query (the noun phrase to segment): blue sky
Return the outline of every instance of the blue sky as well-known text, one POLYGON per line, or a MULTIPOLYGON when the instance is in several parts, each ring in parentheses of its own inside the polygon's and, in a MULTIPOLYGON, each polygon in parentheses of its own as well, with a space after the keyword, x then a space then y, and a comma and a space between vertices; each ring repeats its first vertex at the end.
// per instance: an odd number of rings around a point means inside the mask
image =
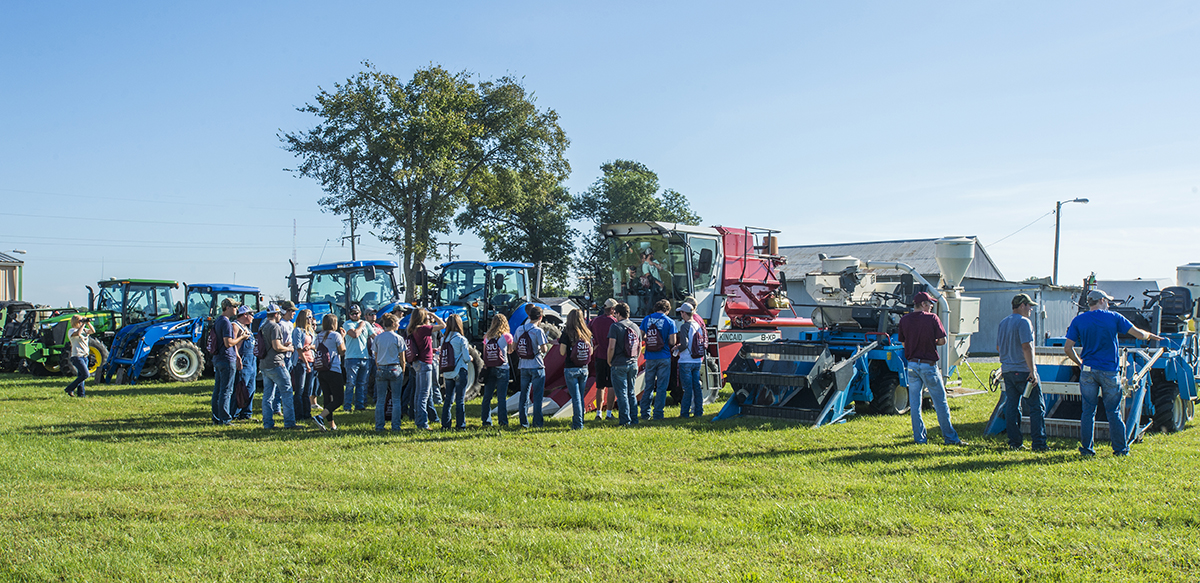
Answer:
MULTIPOLYGON (((516 74, 536 96, 540 107, 556 109, 570 141, 571 192, 581 192, 597 179, 601 163, 618 158, 639 160, 657 172, 662 185, 686 194, 706 223, 780 228, 785 246, 977 234, 1008 279, 1051 273, 1055 201, 1086 197, 1092 203, 1064 208, 1060 281, 1077 282, 1093 270, 1101 278, 1174 278, 1175 266, 1200 260, 1200 5, 1186 2, 1003 2, 719 3, 405 2, 171 3, 7 2, 0 9, 0 251, 26 249, 25 298, 55 305, 86 301, 85 285, 105 276, 248 283, 281 294, 296 227, 296 252, 300 265, 349 258, 342 218, 319 211, 319 186, 283 170, 295 164, 276 135, 311 127, 316 120, 295 109, 361 69, 363 59, 403 79, 431 62, 487 78, 516 74)), ((359 258, 381 258, 392 249, 366 235, 359 258)), ((482 257, 478 240, 453 233, 465 257, 482 257)))

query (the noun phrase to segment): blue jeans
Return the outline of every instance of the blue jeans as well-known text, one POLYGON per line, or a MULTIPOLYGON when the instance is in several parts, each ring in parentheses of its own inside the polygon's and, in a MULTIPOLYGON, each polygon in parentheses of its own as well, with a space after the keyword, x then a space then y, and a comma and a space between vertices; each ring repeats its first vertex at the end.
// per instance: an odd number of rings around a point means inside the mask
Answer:
POLYGON ((307 420, 312 418, 312 398, 315 378, 315 371, 306 369, 304 362, 298 362, 291 367, 291 379, 294 392, 294 409, 297 420, 307 420))
POLYGON ((940 371, 936 364, 909 362, 907 366, 909 389, 910 412, 915 443, 927 443, 926 429, 921 416, 921 410, 923 387, 928 389, 936 412, 944 443, 949 444, 959 443, 960 439, 951 423, 946 394, 940 371))
POLYGON ((348 358, 343 362, 346 373, 346 394, 343 409, 348 412, 353 408, 360 410, 365 409, 370 369, 370 360, 365 358, 348 358))
POLYGON ((635 397, 635 379, 638 368, 636 362, 623 366, 612 366, 610 374, 616 397, 619 415, 619 425, 624 426, 634 425, 638 423, 635 397))
POLYGON ((1045 415, 1045 405, 1042 395, 1040 386, 1034 388, 1029 398, 1023 397, 1029 376, 1028 372, 1005 372, 1001 374, 1004 381, 1006 401, 1005 410, 1006 429, 1010 447, 1016 448, 1022 446, 1023 438, 1020 426, 1022 407, 1030 416, 1032 448, 1044 450, 1047 446, 1044 415, 1045 415))
POLYGON ((583 429, 584 407, 583 395, 585 390, 588 373, 587 367, 569 368, 564 369, 564 375, 567 387, 571 397, 572 417, 571 430, 583 429))
POLYGON ((229 425, 231 421, 230 407, 235 378, 235 364, 223 358, 216 358, 213 363, 214 369, 214 390, 212 398, 212 420, 214 424, 229 425))
POLYGON ((257 359, 251 355, 243 358, 243 367, 240 371, 235 369, 235 380, 241 380, 244 384, 249 396, 246 407, 242 408, 238 408, 235 400, 231 399, 231 418, 250 419, 252 414, 254 397, 256 392, 257 378, 257 359))
POLYGON ((519 410, 519 418, 521 426, 526 428, 530 426, 527 417, 527 403, 532 399, 533 409, 533 427, 543 427, 542 405, 545 380, 545 368, 524 368, 519 370, 520 377, 519 410))
POLYGON ((295 415, 293 390, 291 384, 291 377, 289 371, 284 366, 274 366, 263 371, 264 386, 263 401, 263 425, 265 429, 273 429, 275 425, 274 420, 274 410, 269 404, 279 402, 282 406, 282 412, 284 428, 294 428, 296 420, 295 415))
POLYGON ((491 410, 491 402, 494 395, 497 402, 497 414, 499 425, 508 426, 506 401, 507 397, 507 387, 510 379, 508 366, 485 369, 485 382, 482 395, 482 422, 484 426, 492 425, 491 410))
POLYGON ((1085 455, 1094 455, 1094 426, 1098 401, 1102 400, 1102 406, 1108 420, 1110 439, 1114 454, 1127 454, 1129 449, 1126 439, 1126 426, 1121 415, 1120 408, 1123 396, 1118 380, 1118 372, 1112 372, 1092 370, 1080 373, 1080 385, 1082 404, 1079 451, 1085 455))
POLYGON ((654 401, 654 411, 653 420, 663 420, 666 396, 668 390, 670 378, 671 359, 660 359, 646 360, 643 393, 640 402, 641 415, 643 419, 650 419, 650 404, 652 396, 654 401))
POLYGON ((375 431, 383 431, 386 427, 386 401, 390 392, 392 401, 392 430, 400 430, 402 417, 401 394, 404 374, 399 364, 376 366, 375 389, 375 431))
POLYGON ((445 378, 446 386, 446 394, 443 401, 442 422, 443 428, 451 428, 451 405, 454 405, 455 429, 465 429, 465 396, 466 384, 469 379, 465 368, 460 368, 455 379, 445 378))
POLYGON ((703 363, 678 363, 682 393, 680 417, 687 418, 690 414, 698 417, 703 415, 703 401, 702 386, 700 376, 700 368, 703 363))
POLYGON ((421 429, 428 429, 430 421, 438 422, 436 410, 432 406, 431 398, 432 386, 432 365, 419 360, 412 365, 416 372, 415 376, 414 399, 414 424, 421 429))
POLYGON ((81 397, 85 396, 85 382, 89 375, 88 367, 89 361, 87 357, 71 357, 70 362, 76 370, 77 377, 66 387, 65 392, 70 393, 77 391, 77 395, 81 397))

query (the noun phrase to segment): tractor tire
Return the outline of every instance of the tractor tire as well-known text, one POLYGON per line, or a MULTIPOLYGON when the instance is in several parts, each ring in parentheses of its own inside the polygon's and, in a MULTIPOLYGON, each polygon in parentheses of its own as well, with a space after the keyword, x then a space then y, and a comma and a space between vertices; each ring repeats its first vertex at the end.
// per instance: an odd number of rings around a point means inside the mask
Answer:
POLYGON ((50 364, 52 359, 48 359, 44 361, 35 361, 31 360, 29 366, 29 372, 35 376, 57 376, 62 374, 63 367, 61 361, 54 361, 54 364, 50 364))
POLYGON ((1151 399, 1154 406, 1154 428, 1167 433, 1174 433, 1183 429, 1187 419, 1185 407, 1176 383, 1165 381, 1154 385, 1151 389, 1151 399))
POLYGON ((108 359, 109 353, 107 348, 102 342, 95 338, 89 338, 88 349, 89 349, 88 364, 88 368, 89 376, 94 376, 101 370, 108 359))
POLYGON ((467 372, 469 382, 465 390, 465 395, 464 402, 477 398, 481 395, 484 377, 483 373, 484 365, 481 355, 474 346, 470 346, 469 351, 472 365, 467 372))
POLYGON ((873 396, 871 403, 871 408, 874 413, 886 415, 900 415, 909 412, 908 388, 901 385, 898 374, 893 372, 884 375, 873 382, 871 388, 873 396))
POLYGON ((160 379, 169 382, 191 382, 197 380, 204 370, 204 359, 203 354, 197 345, 187 340, 180 339, 171 342, 160 350, 158 361, 160 379))

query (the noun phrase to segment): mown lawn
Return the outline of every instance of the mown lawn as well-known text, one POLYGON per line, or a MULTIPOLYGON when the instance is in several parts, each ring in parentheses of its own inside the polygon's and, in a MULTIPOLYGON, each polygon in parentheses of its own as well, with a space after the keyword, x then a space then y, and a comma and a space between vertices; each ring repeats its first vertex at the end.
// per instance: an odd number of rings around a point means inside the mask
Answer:
POLYGON ((468 431, 374 434, 372 412, 338 417, 342 432, 262 430, 261 425, 209 426, 210 384, 91 387, 88 399, 68 399, 60 390, 65 381, 0 374, 0 575, 6 580, 444 581, 453 580, 626 581, 1056 581, 1197 581, 1200 576, 1200 497, 1198 491, 1200 429, 1146 437, 1125 460, 1101 451, 1097 459, 1079 460, 1073 440, 1051 440, 1051 453, 1008 452, 1003 440, 980 435, 998 395, 980 394, 950 401, 956 425, 971 447, 914 446, 907 417, 860 416, 843 424, 814 430, 785 423, 749 419, 719 423, 673 419, 627 431, 589 420, 584 431, 569 432, 566 420, 552 420, 544 430, 481 430, 473 406, 468 431))

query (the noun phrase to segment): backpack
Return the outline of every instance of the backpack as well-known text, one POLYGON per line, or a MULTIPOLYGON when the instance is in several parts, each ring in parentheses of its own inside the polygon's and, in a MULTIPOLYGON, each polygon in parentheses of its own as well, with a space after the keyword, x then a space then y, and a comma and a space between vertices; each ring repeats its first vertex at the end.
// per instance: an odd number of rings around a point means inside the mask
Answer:
POLYGON ((576 368, 586 368, 590 363, 593 356, 593 348, 590 342, 580 338, 575 338, 573 344, 569 347, 568 356, 569 360, 574 364, 576 368))
POLYGON ((454 347, 448 338, 441 346, 439 354, 440 361, 439 368, 439 372, 444 373, 455 371, 455 366, 457 361, 454 347))
POLYGON ((516 351, 519 358, 526 359, 532 359, 536 358, 536 349, 533 344, 533 341, 530 334, 532 327, 527 327, 517 340, 517 347, 516 351))
POLYGON ((206 350, 210 355, 214 355, 217 353, 219 340, 217 335, 215 322, 210 328, 206 340, 206 350))
POLYGON ((326 372, 331 370, 332 366, 332 354, 324 341, 329 335, 325 334, 318 343, 313 363, 314 370, 321 372, 326 372))
POLYGON ((651 322, 647 324, 646 337, 646 352, 660 352, 666 347, 662 332, 660 328, 651 322))
POLYGON ((485 340, 484 345, 484 351, 483 358, 485 366, 489 368, 493 368, 507 365, 507 360, 499 342, 499 338, 496 339, 485 340))
POLYGON ((263 337, 261 327, 260 327, 259 331, 255 332, 253 336, 255 341, 254 356, 259 359, 265 359, 267 355, 268 349, 263 337))
POLYGON ((417 357, 415 351, 413 338, 407 334, 403 336, 406 341, 405 344, 405 361, 410 364, 414 363, 417 357))
POLYGON ((626 323, 621 325, 625 328, 625 340, 623 344, 623 348, 629 357, 636 360, 638 353, 638 348, 640 344, 638 329, 625 321, 626 323))
POLYGON ((705 329, 694 323, 691 325, 696 328, 696 332, 692 334, 689 343, 690 358, 697 359, 704 358, 707 354, 707 334, 705 329))

